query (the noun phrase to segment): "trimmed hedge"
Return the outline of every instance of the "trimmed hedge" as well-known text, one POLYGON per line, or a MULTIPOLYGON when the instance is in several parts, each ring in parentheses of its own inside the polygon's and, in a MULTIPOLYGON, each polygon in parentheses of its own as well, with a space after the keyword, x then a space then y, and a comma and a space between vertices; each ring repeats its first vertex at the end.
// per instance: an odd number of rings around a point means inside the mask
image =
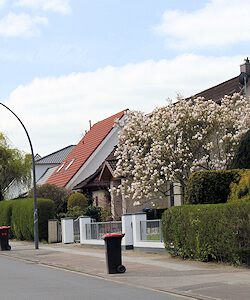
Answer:
POLYGON ((193 173, 190 177, 187 184, 185 191, 184 204, 209 204, 226 203, 228 196, 230 193, 230 184, 233 182, 238 183, 241 177, 243 170, 237 170, 215 171, 202 171, 193 173))
MULTIPOLYGON (((0 226, 10 226, 11 224, 12 209, 13 205, 13 201, 0 201, 0 226)), ((13 237, 12 230, 11 228, 9 231, 9 237, 11 238, 13 237)))
POLYGON ((227 202, 235 202, 250 201, 250 170, 245 170, 242 174, 241 178, 238 184, 233 182, 230 186, 231 191, 227 202))
MULTIPOLYGON (((23 199, 4 201, 0 201, 0 225, 11 226, 10 233, 10 238, 16 238, 20 240, 34 240, 34 220, 33 203, 33 199, 27 198, 28 199, 23 199)), ((39 240, 48 240, 48 220, 54 218, 54 201, 47 199, 37 199, 38 217, 39 240)))
POLYGON ((220 261, 225 261, 233 263, 238 263, 245 262, 250 263, 250 219, 250 202, 241 202, 239 203, 234 203, 203 205, 187 205, 172 207, 163 213, 162 220, 162 225, 163 237, 166 251, 173 256, 179 256, 183 258, 191 258, 204 261, 209 261, 213 260, 220 261))

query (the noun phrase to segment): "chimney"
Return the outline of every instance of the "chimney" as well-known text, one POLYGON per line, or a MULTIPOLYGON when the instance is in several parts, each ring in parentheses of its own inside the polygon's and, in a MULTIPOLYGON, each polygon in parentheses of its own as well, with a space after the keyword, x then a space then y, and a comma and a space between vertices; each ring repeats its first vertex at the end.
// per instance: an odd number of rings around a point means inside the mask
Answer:
POLYGON ((250 75, 250 62, 247 56, 247 59, 243 60, 245 61, 245 63, 240 65, 240 70, 241 74, 243 72, 247 74, 249 77, 250 75))

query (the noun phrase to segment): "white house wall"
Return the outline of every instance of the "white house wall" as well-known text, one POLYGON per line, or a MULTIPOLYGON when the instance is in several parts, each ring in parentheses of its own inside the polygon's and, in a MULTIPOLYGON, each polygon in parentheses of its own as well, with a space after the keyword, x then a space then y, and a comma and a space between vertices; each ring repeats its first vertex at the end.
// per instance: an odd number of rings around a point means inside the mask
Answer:
POLYGON ((89 158, 75 175, 69 182, 66 186, 67 189, 71 189, 94 173, 107 157, 118 143, 118 136, 119 128, 115 127, 111 130, 111 131, 89 158))
POLYGON ((59 165, 60 164, 36 164, 35 167, 36 178, 36 182, 41 178, 48 169, 59 165))

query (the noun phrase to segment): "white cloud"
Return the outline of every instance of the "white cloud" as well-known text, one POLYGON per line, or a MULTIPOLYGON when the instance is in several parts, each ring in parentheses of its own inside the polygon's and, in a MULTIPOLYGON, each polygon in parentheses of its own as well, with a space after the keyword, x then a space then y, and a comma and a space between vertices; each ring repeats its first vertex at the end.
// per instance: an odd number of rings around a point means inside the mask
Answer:
MULTIPOLYGON (((177 93, 181 93, 186 97, 229 79, 239 74, 239 66, 246 56, 226 57, 219 58, 190 55, 185 54, 179 56, 172 60, 163 60, 156 62, 151 60, 136 64, 130 64, 117 68, 111 66, 91 72, 83 73, 73 73, 67 76, 34 79, 29 85, 17 87, 11 94, 6 104, 19 116, 26 126, 31 136, 35 151, 44 155, 68 145, 76 143, 80 140, 82 134, 89 126, 90 118, 93 124, 126 108, 150 112, 157 106, 167 105, 166 99, 170 97, 175 98, 177 93)), ((6 112, 1 111, 0 132, 5 131, 17 147, 29 151, 27 140, 20 125, 6 112)))
POLYGON ((210 48, 214 48, 246 41, 250 41, 250 17, 249 19, 250 4, 250 0, 211 0, 201 9, 188 13, 184 11, 176 10, 167 10, 163 16, 163 23, 155 28, 156 32, 165 36, 166 38, 166 46, 177 49, 184 50, 201 48, 205 47, 210 48))
POLYGON ((27 37, 36 36, 40 34, 40 32, 38 28, 37 29, 37 25, 47 25, 48 21, 45 17, 37 17, 39 16, 31 17, 30 15, 26 14, 21 14, 17 15, 13 13, 9 13, 9 14, 0 20, 0 35, 8 37, 15 37, 22 36, 27 37))
POLYGON ((0 0, 0 9, 4 6, 7 0, 0 0))
POLYGON ((70 13, 71 9, 69 2, 72 0, 19 0, 15 2, 14 5, 19 6, 26 6, 30 7, 34 9, 40 9, 46 11, 50 10, 53 11, 58 12, 62 14, 65 14, 70 13))

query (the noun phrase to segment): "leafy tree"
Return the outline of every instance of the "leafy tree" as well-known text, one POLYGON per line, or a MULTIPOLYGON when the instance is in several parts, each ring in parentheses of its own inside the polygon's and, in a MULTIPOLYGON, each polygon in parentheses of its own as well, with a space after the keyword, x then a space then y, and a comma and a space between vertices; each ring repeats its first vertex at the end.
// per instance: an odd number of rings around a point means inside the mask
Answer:
POLYGON ((17 183, 26 184, 30 183, 31 175, 32 160, 31 155, 28 155, 21 151, 17 149, 11 147, 9 141, 6 136, 0 133, 0 200, 4 200, 4 190, 7 188, 11 181, 15 179, 17 183))
POLYGON ((184 188, 190 176, 194 171, 209 170, 219 170, 228 169, 233 155, 241 137, 248 129, 247 127, 250 122, 250 99, 236 94, 232 96, 225 96, 220 105, 211 100, 205 102, 203 98, 189 100, 181 99, 176 103, 169 102, 168 106, 157 108, 150 114, 146 115, 140 112, 133 111, 128 114, 126 122, 116 122, 121 128, 116 154, 118 158, 117 168, 115 172, 116 176, 123 179, 117 191, 138 202, 150 199, 156 194, 160 199, 168 194, 167 182, 178 182, 184 188))
MULTIPOLYGON (((47 184, 49 183, 40 186, 37 186, 37 197, 47 199, 54 201, 55 205, 55 214, 57 215, 60 213, 66 212, 67 210, 67 201, 69 196, 67 190, 61 187, 58 187, 54 184, 47 184)), ((29 191, 29 197, 33 197, 33 189, 29 191)))
POLYGON ((69 196, 67 206, 68 211, 76 206, 77 206, 82 210, 88 206, 88 201, 86 197, 86 196, 81 193, 77 192, 78 193, 73 193, 73 194, 69 196))
POLYGON ((234 157, 232 161, 231 168, 234 169, 250 169, 250 130, 248 130, 242 137, 238 146, 235 153, 234 157))

